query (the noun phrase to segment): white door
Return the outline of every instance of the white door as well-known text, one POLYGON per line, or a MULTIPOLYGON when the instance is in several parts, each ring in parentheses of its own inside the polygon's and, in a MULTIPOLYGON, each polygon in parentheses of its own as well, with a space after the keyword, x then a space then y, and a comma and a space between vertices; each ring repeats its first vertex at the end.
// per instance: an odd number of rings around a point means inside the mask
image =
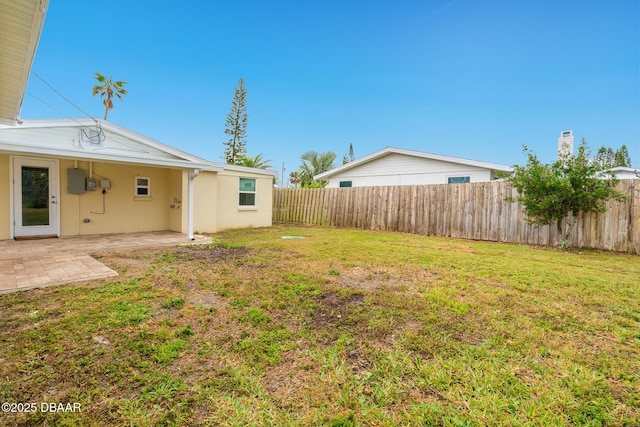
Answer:
POLYGON ((13 157, 13 203, 14 237, 29 236, 59 235, 59 177, 58 160, 17 157, 13 157))

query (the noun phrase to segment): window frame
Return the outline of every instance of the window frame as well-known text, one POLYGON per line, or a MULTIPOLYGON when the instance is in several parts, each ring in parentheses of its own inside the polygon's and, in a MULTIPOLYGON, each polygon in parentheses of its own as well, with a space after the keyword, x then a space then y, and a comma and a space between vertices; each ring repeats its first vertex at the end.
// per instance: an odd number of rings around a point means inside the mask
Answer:
POLYGON ((351 180, 345 180, 343 181, 339 181, 339 188, 352 188, 353 186, 353 181, 351 180), (349 184, 347 185, 342 185, 344 184, 349 184))
POLYGON ((135 177, 134 186, 134 193, 135 197, 146 198, 150 198, 151 196, 151 181, 150 177, 141 176, 137 176, 135 177), (139 190, 141 189, 146 189, 146 194, 140 194, 139 190), (139 184, 139 180, 146 180, 146 185, 139 184))
POLYGON ((256 208, 257 204, 257 178, 239 177, 238 182, 238 207, 240 208, 247 209, 256 208), (242 183, 242 180, 249 180, 253 181, 253 191, 243 190, 241 183, 242 183), (253 194, 253 204, 242 204, 242 194, 253 194))
POLYGON ((450 175, 452 176, 447 176, 447 184, 459 184, 470 183, 471 181, 471 176, 469 175, 450 175), (461 182, 451 182, 452 179, 465 179, 465 181, 461 182))

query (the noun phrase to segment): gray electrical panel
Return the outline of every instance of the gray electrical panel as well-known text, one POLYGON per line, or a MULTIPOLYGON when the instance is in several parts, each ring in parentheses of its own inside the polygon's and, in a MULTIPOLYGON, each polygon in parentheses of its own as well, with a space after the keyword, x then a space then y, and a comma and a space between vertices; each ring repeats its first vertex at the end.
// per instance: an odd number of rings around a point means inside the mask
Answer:
POLYGON ((81 169, 75 168, 71 168, 67 169, 67 173, 68 183, 67 190, 69 194, 85 194, 85 171, 81 169))

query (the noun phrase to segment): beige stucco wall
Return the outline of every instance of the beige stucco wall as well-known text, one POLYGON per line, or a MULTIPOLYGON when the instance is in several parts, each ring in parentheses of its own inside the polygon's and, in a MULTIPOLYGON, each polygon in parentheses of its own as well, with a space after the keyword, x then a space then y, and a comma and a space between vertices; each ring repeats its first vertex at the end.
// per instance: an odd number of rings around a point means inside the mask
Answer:
POLYGON ((245 172, 231 171, 226 170, 218 174, 218 187, 217 202, 218 208, 217 231, 235 228, 242 228, 263 227, 272 225, 272 201, 273 177, 245 172), (239 178, 256 178, 256 207, 239 207, 239 178))
MULTIPOLYGON (((62 236, 113 233, 156 231, 171 229, 171 205, 174 197, 182 199, 179 188, 171 184, 171 178, 176 176, 173 170, 140 165, 114 164, 93 162, 93 175, 98 181, 97 191, 88 191, 83 194, 69 194, 67 190, 67 169, 74 167, 74 160, 60 160, 60 199, 61 217, 60 232, 62 236), (149 177, 151 186, 151 197, 135 197, 135 177, 149 177), (111 180, 111 189, 107 189, 104 197, 99 184, 101 177, 111 180), (84 222, 86 218, 90 222, 84 222)), ((87 178, 90 173, 90 163, 85 161, 78 161, 78 168, 85 170, 87 178)))
POLYGON ((10 238, 11 225, 10 222, 10 185, 11 181, 10 170, 10 164, 9 155, 4 154, 0 154, 0 240, 5 240, 10 238))
MULTIPOLYGON (((84 170, 88 178, 91 169, 98 183, 97 191, 87 191, 83 194, 68 194, 68 170, 76 165, 75 160, 61 159, 59 163, 60 189, 60 236, 171 230, 186 233, 188 222, 187 212, 188 196, 188 172, 184 170, 145 166, 141 165, 78 161, 77 167, 84 170), (151 198, 135 197, 135 177, 149 177, 151 185, 151 198), (110 179, 111 187, 103 197, 99 179, 110 179)), ((273 177, 259 174, 227 170, 222 172, 201 172, 194 180, 194 232, 211 233, 232 228, 244 228, 270 226, 272 219, 272 199, 273 177), (256 207, 239 207, 239 178, 256 178, 256 207)), ((10 154, 0 154, 0 239, 11 238, 10 186, 10 154)))
MULTIPOLYGON (((217 231, 217 221, 218 215, 217 208, 218 178, 217 173, 213 172, 202 171, 194 180, 194 231, 201 233, 212 233, 217 231)), ((187 188, 184 193, 187 194, 187 188)))
POLYGON ((174 231, 182 232, 187 228, 183 228, 182 219, 183 212, 186 212, 186 190, 183 194, 183 178, 183 171, 178 169, 168 170, 168 190, 169 198, 168 229, 174 231))

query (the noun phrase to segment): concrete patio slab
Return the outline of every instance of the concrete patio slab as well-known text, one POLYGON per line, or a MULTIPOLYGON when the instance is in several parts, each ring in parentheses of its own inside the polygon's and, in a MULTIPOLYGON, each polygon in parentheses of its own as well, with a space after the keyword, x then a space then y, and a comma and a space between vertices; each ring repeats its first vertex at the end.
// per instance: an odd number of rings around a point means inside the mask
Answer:
POLYGON ((185 235, 174 232, 153 232, 151 233, 134 233, 65 237, 54 239, 32 240, 19 241, 9 240, 0 241, 0 293, 11 292, 58 284, 89 280, 118 275, 114 271, 91 256, 91 254, 120 249, 143 247, 153 247, 210 243, 211 239, 197 234, 195 241, 189 241, 185 235))

